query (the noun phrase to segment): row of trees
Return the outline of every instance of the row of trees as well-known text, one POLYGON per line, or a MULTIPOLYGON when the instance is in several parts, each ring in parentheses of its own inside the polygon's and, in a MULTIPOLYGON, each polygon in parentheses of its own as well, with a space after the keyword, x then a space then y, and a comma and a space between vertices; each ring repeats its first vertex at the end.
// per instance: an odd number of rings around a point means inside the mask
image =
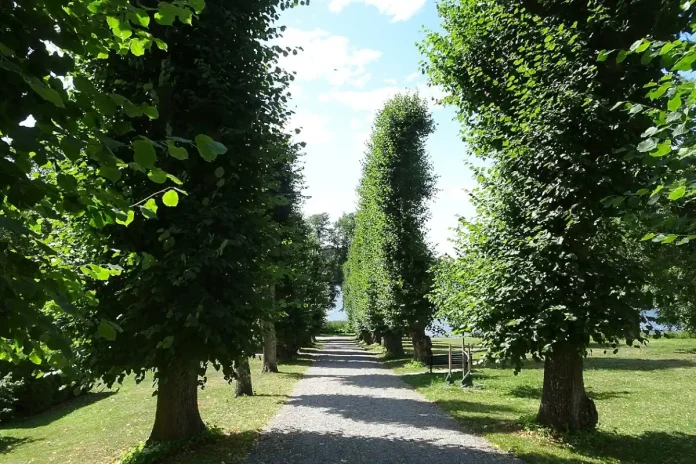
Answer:
MULTIPOLYGON (((157 387, 157 411, 150 441, 185 439, 204 429, 195 397, 210 364, 229 379, 248 378, 248 359, 263 343, 266 371, 275 371, 275 350, 289 357, 317 334, 334 297, 332 268, 301 212, 301 178, 296 162, 303 148, 287 133, 289 84, 293 77, 277 66, 278 58, 293 51, 271 44, 283 31, 273 26, 281 10, 302 2, 282 0, 137 2, 76 0, 68 3, 39 0, 9 3, 0 20, 3 34, 0 52, 1 97, 0 128, 1 249, 0 361, 33 362, 41 371, 73 375, 77 383, 102 379, 108 386, 132 374, 140 382, 153 371, 157 387)), ((249 383, 240 382, 238 393, 251 394, 249 383)))
POLYGON ((659 306, 673 322, 693 323, 690 299, 692 285, 689 247, 655 250, 659 243, 686 245, 695 237, 691 197, 693 190, 693 83, 680 72, 693 70, 694 48, 684 35, 694 29, 692 3, 656 0, 635 2, 443 0, 438 7, 443 31, 430 33, 420 48, 427 58, 424 69, 433 83, 445 87, 448 102, 457 108, 471 152, 488 162, 476 172, 480 186, 471 198, 479 213, 473 221, 460 221, 457 259, 445 259, 435 270, 435 285, 431 298, 457 330, 481 332, 490 358, 512 364, 517 372, 527 357, 544 361, 544 381, 538 421, 557 430, 594 428, 599 418, 594 404, 584 391, 583 360, 592 342, 617 350, 621 342, 630 346, 644 341, 642 310, 659 306), (674 278, 688 284, 674 292, 674 278))
POLYGON ((434 259, 426 241, 424 225, 428 217, 427 203, 435 194, 435 178, 425 150, 425 140, 435 130, 426 102, 417 95, 401 94, 388 101, 376 117, 363 166, 363 173, 358 190, 359 196, 354 235, 345 266, 344 305, 351 325, 362 340, 368 343, 382 343, 390 356, 403 355, 402 336, 408 334, 412 340, 415 360, 425 360, 430 350, 425 330, 433 318, 434 307, 426 297, 432 281, 428 271, 434 259))

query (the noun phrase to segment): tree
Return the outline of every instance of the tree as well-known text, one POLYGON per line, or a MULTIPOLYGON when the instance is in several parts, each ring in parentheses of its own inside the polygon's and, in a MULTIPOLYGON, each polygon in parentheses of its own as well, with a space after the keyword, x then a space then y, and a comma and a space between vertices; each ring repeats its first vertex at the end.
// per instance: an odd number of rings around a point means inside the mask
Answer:
POLYGON ((301 347, 311 345, 314 337, 319 334, 324 325, 327 309, 331 307, 336 295, 336 289, 332 282, 332 273, 331 264, 313 231, 313 226, 311 222, 302 218, 298 206, 290 221, 293 226, 287 249, 287 272, 278 286, 278 304, 282 307, 283 313, 276 324, 279 356, 286 359, 296 356, 301 347))
POLYGON ((342 287, 344 280, 343 267, 348 258, 348 254, 354 233, 355 227, 355 213, 345 213, 335 221, 329 232, 329 242, 332 250, 331 263, 333 277, 332 279, 335 286, 342 287))
MULTIPOLYGON (((69 367, 70 343, 53 322, 52 314, 83 316, 83 306, 95 303, 93 295, 84 291, 92 280, 104 280, 122 271, 108 262, 74 259, 75 254, 82 255, 81 243, 74 241, 71 226, 74 218, 85 218, 74 223, 94 231, 113 223, 123 224, 134 221, 136 209, 112 186, 125 171, 143 171, 144 167, 136 159, 128 165, 123 159, 132 159, 135 151, 161 149, 163 141, 145 139, 131 134, 116 142, 110 134, 131 132, 133 118, 158 118, 156 102, 137 94, 119 92, 114 88, 95 89, 85 64, 118 54, 139 62, 152 46, 166 49, 167 45, 162 39, 166 28, 159 28, 155 35, 149 29, 151 17, 161 24, 171 25, 191 22, 192 15, 204 9, 202 0, 182 0, 173 5, 144 9, 126 0, 103 2, 76 0, 67 5, 45 1, 5 2, 0 24, 4 32, 0 46, 0 74, 2 78, 0 132, 1 169, 0 258, 5 276, 0 285, 5 310, 0 317, 0 359, 18 360, 24 356, 38 364, 44 361, 65 372, 69 367)), ((115 333, 114 321, 100 320, 90 330, 111 338, 115 333)), ((156 197, 154 184, 150 184, 146 194, 156 197)), ((192 139, 182 139, 182 143, 193 145, 192 139)))
POLYGON ((435 180, 425 149, 425 139, 433 130, 433 125, 426 103, 417 95, 403 94, 390 99, 377 116, 365 160, 359 190, 359 205, 355 221, 355 235, 351 245, 345 271, 346 277, 345 306, 357 332, 374 332, 384 337, 385 348, 392 355, 402 355, 401 334, 408 329, 413 343, 415 360, 424 360, 427 355, 425 329, 432 319, 433 307, 426 298, 431 280, 428 271, 433 259, 425 239, 424 224, 428 216, 427 202, 435 192, 435 180))
POLYGON ((430 32, 422 48, 429 61, 423 65, 433 84, 442 85, 449 95, 445 101, 456 106, 467 129, 467 139, 474 154, 490 161, 490 168, 477 171, 481 185, 474 197, 480 219, 470 223, 461 221, 458 260, 439 267, 434 301, 448 301, 449 317, 460 330, 481 330, 491 358, 512 362, 518 371, 527 355, 544 360, 544 383, 538 421, 557 430, 591 428, 597 424, 597 410, 584 391, 583 357, 591 340, 616 348, 623 338, 629 346, 641 340, 639 311, 646 303, 642 297, 642 277, 622 249, 631 238, 621 234, 621 226, 602 205, 606 198, 626 191, 646 179, 646 172, 615 153, 625 145, 636 141, 647 127, 646 120, 609 111, 617 97, 640 97, 642 87, 661 74, 660 66, 597 67, 596 56, 601 49, 627 46, 651 31, 663 38, 673 37, 681 30, 673 6, 659 1, 632 2, 500 1, 447 0, 438 5, 444 32, 430 32))
MULTIPOLYGON (((99 289, 100 303, 92 315, 118 321, 121 331, 115 340, 95 340, 90 367, 109 384, 122 380, 130 372, 140 381, 149 369, 155 372, 158 396, 156 418, 149 441, 185 439, 203 428, 195 400, 199 383, 209 363, 231 380, 235 375, 233 363, 245 371, 246 358, 254 353, 262 337, 262 322, 272 318, 272 306, 266 294, 273 277, 271 252, 280 240, 279 229, 272 216, 273 208, 284 201, 278 187, 284 176, 279 169, 295 157, 297 150, 283 130, 290 112, 286 109, 287 87, 291 77, 276 66, 278 55, 289 50, 268 43, 281 33, 271 25, 288 2, 259 0, 240 3, 210 0, 198 20, 185 29, 170 31, 167 37, 172 52, 153 51, 142 65, 125 58, 109 60, 107 65, 94 70, 95 80, 105 87, 117 86, 158 96, 160 119, 137 126, 152 139, 164 138, 170 131, 190 137, 202 128, 215 137, 198 136, 198 154, 191 156, 173 139, 168 144, 168 157, 159 159, 165 171, 171 169, 188 187, 186 196, 165 195, 160 203, 151 198, 143 205, 150 219, 113 232, 110 237, 110 248, 120 250, 125 262, 132 251, 146 257, 139 267, 129 269, 99 289)), ((123 195, 140 199, 143 184, 133 184, 123 195)), ((165 182, 158 170, 151 170, 150 177, 165 182)))

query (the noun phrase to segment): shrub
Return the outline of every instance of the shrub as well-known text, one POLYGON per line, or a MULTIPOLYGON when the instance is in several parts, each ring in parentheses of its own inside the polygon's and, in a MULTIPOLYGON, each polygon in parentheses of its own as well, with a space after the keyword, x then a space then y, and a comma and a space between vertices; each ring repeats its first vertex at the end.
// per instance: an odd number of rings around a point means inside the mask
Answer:
POLYGON ((164 462, 165 458, 171 455, 218 439, 224 435, 220 428, 213 427, 205 430, 199 434, 188 440, 159 442, 148 445, 142 442, 132 448, 123 454, 119 463, 122 464, 152 464, 158 462, 164 462))
POLYGON ((322 333, 330 334, 347 335, 353 334, 353 331, 348 321, 326 321, 322 330, 322 333))

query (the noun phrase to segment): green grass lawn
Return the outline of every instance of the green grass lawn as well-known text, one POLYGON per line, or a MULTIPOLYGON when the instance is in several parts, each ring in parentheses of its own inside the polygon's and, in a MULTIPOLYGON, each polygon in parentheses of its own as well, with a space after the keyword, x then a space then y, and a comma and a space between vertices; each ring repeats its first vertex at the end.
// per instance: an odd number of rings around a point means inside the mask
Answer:
MULTIPOLYGON (((544 431, 535 428, 531 422, 538 408, 543 378, 542 364, 530 362, 517 377, 511 369, 475 368, 475 390, 466 390, 445 384, 443 370, 430 375, 425 368, 403 360, 386 360, 411 385, 451 414, 467 429, 483 435, 499 448, 513 452, 528 463, 560 464, 619 463, 651 464, 658 463, 696 463, 696 339, 661 339, 651 341, 649 345, 641 348, 623 348, 615 355, 600 348, 595 348, 585 364, 585 384, 590 396, 595 400, 599 414, 599 424, 597 432, 569 434, 561 438, 554 438, 544 431)), ((447 344, 461 345, 461 339, 433 339, 434 352, 447 352, 447 344)), ((478 340, 466 338, 467 344, 478 340)))
MULTIPOLYGON (((152 395, 152 383, 146 380, 139 385, 128 379, 118 392, 103 390, 77 398, 41 414, 0 428, 0 463, 7 464, 51 463, 70 464, 104 464, 116 461, 122 453, 148 437, 154 418, 155 399, 152 395)), ((256 397, 234 398, 234 385, 228 385, 220 374, 211 369, 205 389, 199 392, 199 406, 203 420, 210 426, 217 426, 225 432, 225 437, 214 443, 166 460, 168 464, 215 464, 236 462, 247 453, 259 431, 278 410, 310 363, 309 359, 301 359, 295 362, 279 365, 280 374, 261 374, 261 361, 251 361, 253 384, 256 397)))

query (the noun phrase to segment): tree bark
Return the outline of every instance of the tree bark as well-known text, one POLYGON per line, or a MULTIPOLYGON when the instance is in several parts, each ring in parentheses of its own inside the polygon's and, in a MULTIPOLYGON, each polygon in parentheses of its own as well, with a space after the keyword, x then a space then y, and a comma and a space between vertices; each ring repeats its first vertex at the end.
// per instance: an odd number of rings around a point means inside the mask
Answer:
POLYGON ((382 343, 382 335, 380 331, 378 330, 376 330, 372 332, 373 343, 381 345, 382 343))
POLYGON ((386 350, 387 355, 391 357, 404 357, 404 351, 401 333, 388 331, 383 334, 384 342, 384 346, 386 350))
POLYGON ((244 396, 253 396, 252 381, 248 358, 245 357, 236 362, 234 367, 237 378, 235 392, 235 397, 244 396))
POLYGON ((197 364, 184 362, 177 360, 174 364, 160 371, 160 378, 158 382, 158 390, 154 425, 147 443, 177 440, 186 440, 205 430, 205 425, 199 414, 197 398, 198 381, 197 364))
POLYGON ((598 420, 598 414, 594 402, 587 395, 584 388, 583 371, 583 358, 574 346, 567 345, 554 346, 554 351, 545 358, 543 391, 541 402, 537 418, 538 422, 557 431, 592 429, 596 427, 598 420))
POLYGON ((264 322, 263 347, 263 367, 262 372, 267 373, 278 373, 277 360, 277 341, 275 327, 274 323, 271 321, 264 322))
POLYGON ((410 330, 410 334, 413 347, 413 361, 426 362, 428 357, 432 356, 431 344, 428 343, 429 337, 426 336, 424 327, 412 327, 410 330))
POLYGON ((373 344, 373 340, 372 333, 368 331, 364 332, 364 342, 369 345, 373 344))

